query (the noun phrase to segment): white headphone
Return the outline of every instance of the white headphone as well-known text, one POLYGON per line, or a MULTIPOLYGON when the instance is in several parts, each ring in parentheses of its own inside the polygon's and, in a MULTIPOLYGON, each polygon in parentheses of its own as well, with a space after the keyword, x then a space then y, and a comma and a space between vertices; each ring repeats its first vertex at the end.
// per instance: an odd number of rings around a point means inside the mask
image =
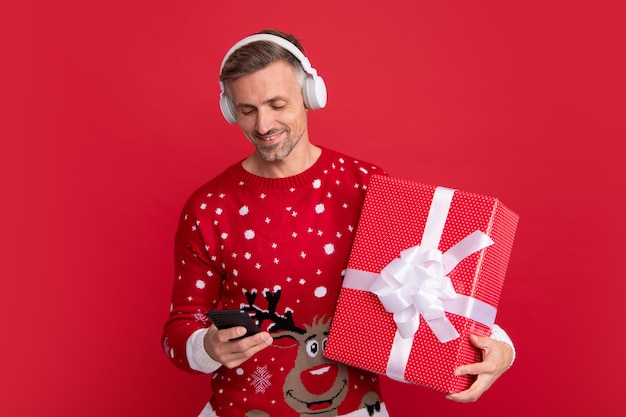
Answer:
MULTIPOLYGON (((307 75, 307 77, 302 88, 304 103, 307 108, 312 110, 324 108, 327 101, 327 91, 323 78, 317 75, 317 71, 312 67, 307 57, 291 42, 279 36, 268 34, 255 34, 243 39, 230 48, 223 59, 220 68, 220 75, 222 71, 225 63, 233 52, 243 46, 256 41, 269 41, 278 45, 285 49, 298 59, 307 75)), ((225 85, 221 80, 219 83, 221 88, 220 99, 220 106, 223 116, 229 123, 234 124, 238 121, 235 106, 231 99, 226 92, 225 85)))

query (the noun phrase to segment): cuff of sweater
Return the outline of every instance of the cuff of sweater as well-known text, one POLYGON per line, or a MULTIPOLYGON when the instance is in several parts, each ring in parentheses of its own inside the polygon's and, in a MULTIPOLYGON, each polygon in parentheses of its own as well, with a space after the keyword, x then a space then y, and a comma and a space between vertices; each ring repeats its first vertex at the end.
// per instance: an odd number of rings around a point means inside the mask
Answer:
POLYGON ((190 368, 197 371, 205 373, 211 373, 218 369, 221 365, 221 363, 216 361, 208 355, 204 347, 204 337, 209 329, 199 329, 190 336, 186 343, 186 353, 190 368))
POLYGON ((508 335, 501 327, 494 323, 490 337, 495 340, 506 343, 512 348, 513 356, 509 368, 515 360, 516 356, 516 351, 514 345, 512 341, 508 335))

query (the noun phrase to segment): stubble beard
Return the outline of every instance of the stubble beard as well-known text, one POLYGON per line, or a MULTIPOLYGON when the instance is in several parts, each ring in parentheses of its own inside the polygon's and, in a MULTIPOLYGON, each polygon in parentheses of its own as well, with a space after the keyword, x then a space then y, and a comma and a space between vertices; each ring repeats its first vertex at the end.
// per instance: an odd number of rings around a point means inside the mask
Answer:
POLYGON ((263 146, 262 142, 255 145, 257 149, 264 160, 270 162, 283 160, 288 157, 299 142, 304 133, 303 131, 294 141, 292 135, 288 134, 283 141, 274 145, 268 146, 263 146))

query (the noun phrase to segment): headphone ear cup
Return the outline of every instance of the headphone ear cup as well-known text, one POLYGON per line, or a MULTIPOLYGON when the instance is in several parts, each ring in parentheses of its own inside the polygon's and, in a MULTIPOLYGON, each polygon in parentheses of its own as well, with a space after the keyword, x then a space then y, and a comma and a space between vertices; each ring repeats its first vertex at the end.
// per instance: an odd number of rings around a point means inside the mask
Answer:
POLYGON ((237 123, 237 118, 234 104, 228 95, 223 92, 220 96, 220 108, 222 113, 224 117, 228 123, 233 124, 237 123))
POLYGON ((307 77, 304 83, 303 90, 303 94, 305 106, 309 109, 312 110, 320 109, 325 107, 327 100, 327 92, 324 80, 320 76, 314 77, 307 77))

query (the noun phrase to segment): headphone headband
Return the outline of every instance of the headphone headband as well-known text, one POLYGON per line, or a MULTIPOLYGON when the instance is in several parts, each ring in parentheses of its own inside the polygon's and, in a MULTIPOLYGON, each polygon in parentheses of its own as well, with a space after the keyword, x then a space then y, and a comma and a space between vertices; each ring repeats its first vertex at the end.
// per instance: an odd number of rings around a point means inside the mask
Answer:
POLYGON ((242 47, 253 42, 262 41, 268 41, 276 44, 287 50, 299 60, 306 73, 314 77, 317 77, 317 72, 311 65, 307 57, 291 42, 286 39, 276 35, 268 34, 253 34, 241 40, 231 47, 223 58, 220 68, 220 75, 227 60, 233 52, 242 47))

